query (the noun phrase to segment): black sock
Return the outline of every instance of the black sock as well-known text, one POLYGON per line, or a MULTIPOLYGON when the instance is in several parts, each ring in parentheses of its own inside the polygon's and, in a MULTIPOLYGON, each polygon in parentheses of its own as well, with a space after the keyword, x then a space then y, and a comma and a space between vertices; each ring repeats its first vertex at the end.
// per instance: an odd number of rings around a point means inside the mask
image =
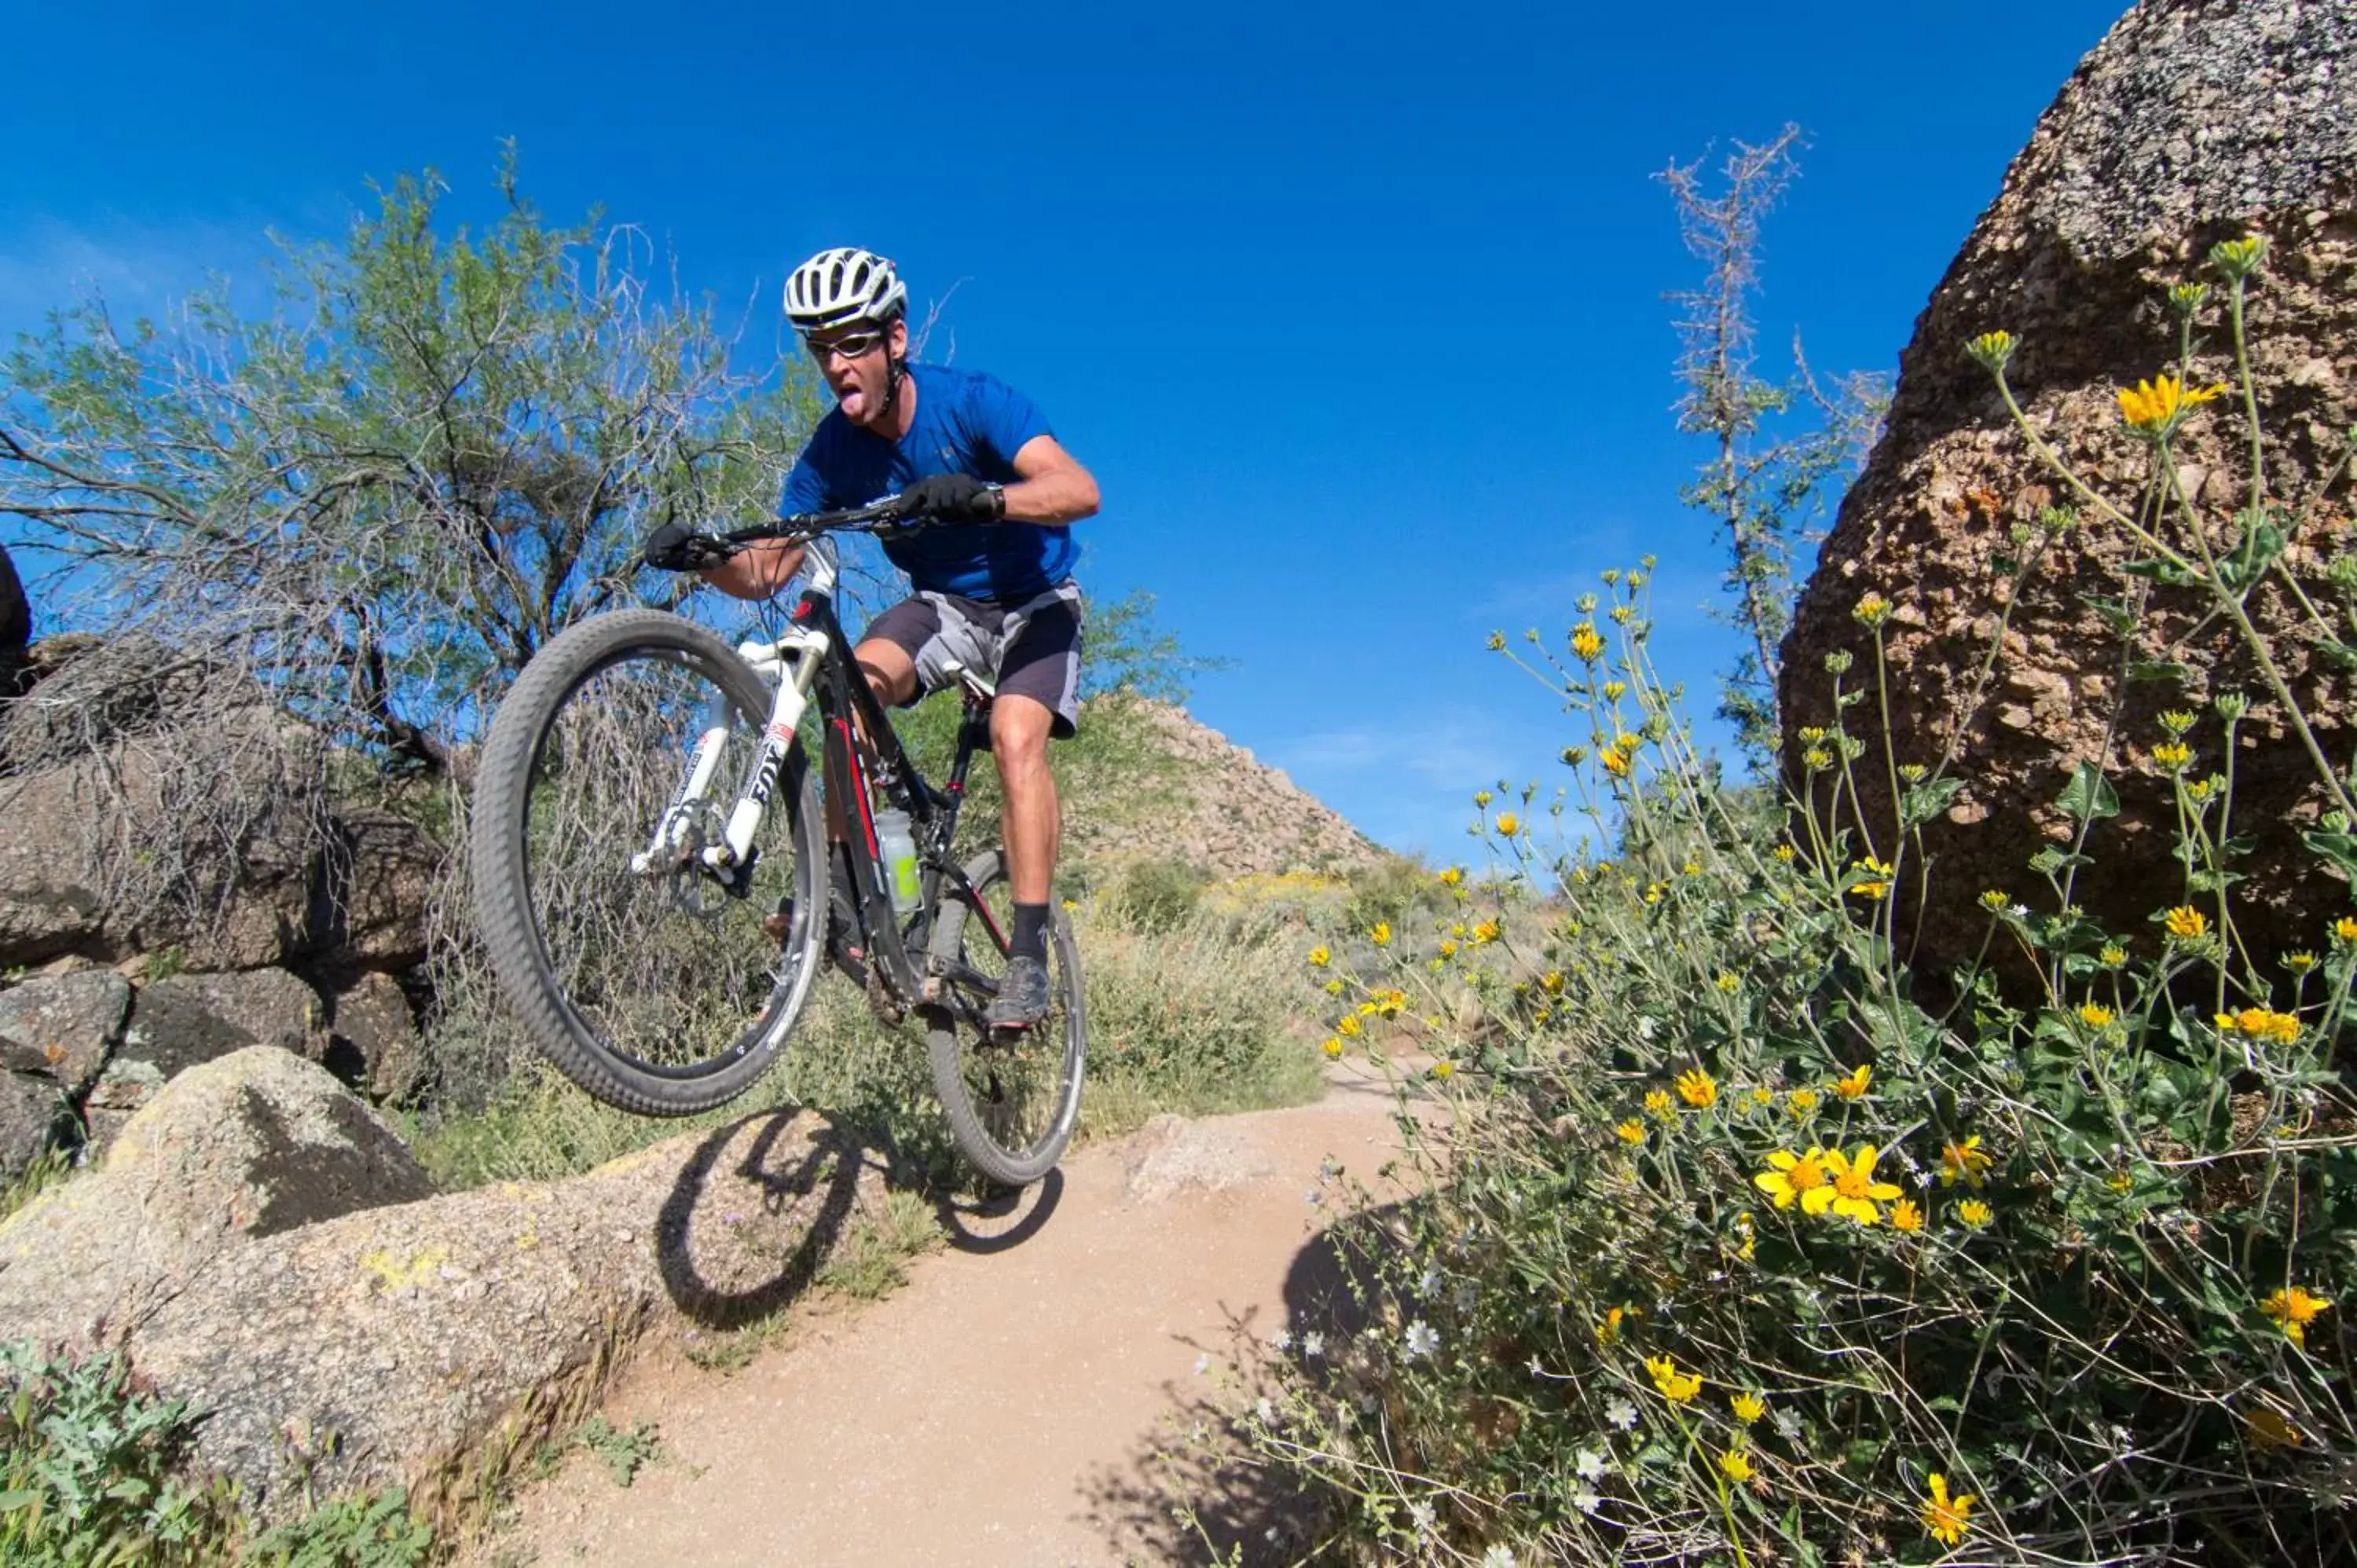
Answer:
POLYGON ((1018 902, 1014 904, 1010 950, 1011 956, 1026 956, 1044 963, 1046 955, 1045 937, 1049 919, 1049 908, 1046 903, 1028 904, 1018 902))

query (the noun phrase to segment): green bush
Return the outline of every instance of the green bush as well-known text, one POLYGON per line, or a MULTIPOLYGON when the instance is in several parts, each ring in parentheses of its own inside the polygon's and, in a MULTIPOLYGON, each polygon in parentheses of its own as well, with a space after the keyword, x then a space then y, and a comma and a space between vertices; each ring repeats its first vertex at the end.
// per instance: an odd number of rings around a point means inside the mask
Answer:
POLYGON ((1135 862, 1125 869, 1120 886, 1120 898, 1139 928, 1149 932, 1167 932, 1187 922, 1200 902, 1209 879, 1198 867, 1168 859, 1135 862))
MULTIPOLYGON (((2041 990, 2008 998, 1986 972, 1955 976, 1962 1003, 1927 1012, 1893 950, 1909 917, 1893 892, 1921 859, 1916 829, 1953 798, 1956 773, 1875 754, 1837 727, 1805 740, 1810 810, 1784 820, 1720 789, 1648 656, 1644 566, 1607 579, 1544 671, 1585 722, 1566 758, 1595 833, 1560 853, 1543 848, 1522 812, 1480 797, 1491 842, 1547 896, 1480 918, 1441 957, 1337 967, 1348 1015, 1396 993, 1436 1015, 1451 984, 1480 1000, 1478 1014, 1403 1090, 1444 1094, 1454 1109, 1414 1135, 1424 1196, 1361 1220, 1351 1234, 1364 1326, 1286 1340, 1277 1396, 1243 1417, 1263 1459, 1315 1481, 1332 1504, 1337 1535, 1363 1554, 1437 1562, 1865 1562, 2274 1563, 2347 1560, 2357 1420, 2340 1315, 2357 1288, 2357 1110, 2335 1066, 2357 970, 2357 917, 2329 922, 2276 983, 2225 938, 2231 777, 2196 767, 2190 713, 2164 714, 2150 755, 2179 793, 2184 895, 2135 932, 2095 929, 2071 897, 2103 873, 2109 783, 2086 768, 2061 796, 2077 838, 2030 861, 2040 895, 1988 894, 1989 940, 2021 951, 2041 990), (1904 782, 1898 822, 1843 816, 1856 766, 1904 782)), ((2268 562, 2253 516, 2221 528, 2175 491, 2169 437, 2201 404, 2174 382, 2122 396, 2125 419, 2153 448, 2156 493, 2126 509, 2080 490, 2109 525, 2133 529, 2226 619, 2268 562)), ((2260 713, 2297 738, 2309 725, 2255 635, 2244 642, 2269 695, 2218 699, 2222 757, 2250 755, 2260 713)), ((1875 702, 1888 602, 1859 602, 1857 650, 1829 661, 1839 710, 1875 702)), ((2221 247, 2239 364, 2249 246, 2221 247)), ((2340 820, 2311 842, 2331 861, 2351 824, 2340 820)), ((2050 512, 2025 562, 2074 522, 2050 512)), ((2009 338, 1975 345, 2000 374, 2009 338)))

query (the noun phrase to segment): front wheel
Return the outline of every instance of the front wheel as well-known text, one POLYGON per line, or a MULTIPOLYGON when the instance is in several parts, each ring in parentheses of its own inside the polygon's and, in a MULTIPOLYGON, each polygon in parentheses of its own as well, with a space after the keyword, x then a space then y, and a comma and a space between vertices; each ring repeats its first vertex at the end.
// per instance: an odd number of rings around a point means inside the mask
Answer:
POLYGON ((820 961, 825 869, 823 831, 799 743, 790 743, 775 774, 759 778, 771 693, 755 671, 715 634, 666 612, 630 609, 588 619, 553 640, 529 663, 500 706, 484 746, 471 825, 474 894, 481 935, 510 1004, 533 1043, 575 1082, 606 1103, 640 1114, 682 1115, 711 1109, 745 1091, 764 1073, 800 1013, 820 961), (725 877, 704 864, 741 790, 762 784, 770 790, 749 866, 725 877))
POLYGON ((930 952, 942 970, 943 1004, 926 1008, 929 1051, 936 1087, 956 1143, 976 1169, 994 1181, 1018 1187, 1037 1180, 1056 1165, 1072 1135, 1079 1112, 1086 1047, 1085 1007, 1078 950, 1063 909, 1051 905, 1047 955, 1050 996, 1049 1011, 1032 1028, 1016 1032, 992 1032, 980 1022, 1007 965, 1013 900, 1001 851, 974 856, 964 867, 966 887, 944 887, 930 952))

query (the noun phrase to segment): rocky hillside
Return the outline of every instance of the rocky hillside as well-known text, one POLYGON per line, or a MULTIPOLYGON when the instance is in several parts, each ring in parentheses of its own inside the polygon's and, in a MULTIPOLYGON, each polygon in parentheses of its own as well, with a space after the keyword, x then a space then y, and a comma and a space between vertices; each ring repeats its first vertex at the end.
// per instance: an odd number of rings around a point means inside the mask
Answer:
POLYGON ((1301 869, 1340 873, 1373 866, 1387 854, 1340 816, 1289 779, 1175 705, 1142 699, 1127 703, 1120 723, 1135 725, 1153 760, 1139 779, 1124 779, 1103 803, 1082 790, 1066 816, 1070 853, 1109 861, 1158 859, 1179 862, 1218 877, 1301 869))

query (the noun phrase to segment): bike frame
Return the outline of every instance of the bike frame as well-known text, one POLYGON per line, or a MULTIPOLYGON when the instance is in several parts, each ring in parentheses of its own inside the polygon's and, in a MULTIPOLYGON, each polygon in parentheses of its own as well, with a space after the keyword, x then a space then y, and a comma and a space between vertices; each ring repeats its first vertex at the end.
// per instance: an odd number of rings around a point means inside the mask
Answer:
MULTIPOLYGON (((967 1010, 957 989, 938 983, 957 966, 954 953, 930 950, 929 942, 942 898, 955 898, 984 921, 989 939, 1004 950, 1006 937, 951 852, 974 753, 988 747, 990 690, 969 671, 961 684, 964 704, 952 766, 942 789, 929 784, 915 767, 863 673, 854 666, 835 607, 841 564, 828 531, 886 521, 880 508, 789 519, 725 536, 734 545, 783 539, 804 546, 806 585, 776 640, 746 639, 737 650, 774 692, 759 753, 726 820, 723 842, 703 848, 701 864, 727 887, 745 882, 760 822, 789 766, 804 716, 815 701, 823 736, 822 780, 831 821, 848 858, 849 889, 862 931, 856 953, 835 950, 833 959, 864 986, 874 977, 898 1000, 967 1010), (920 866, 918 909, 905 917, 895 912, 875 822, 873 795, 877 791, 909 816, 920 866)), ((707 798, 727 736, 726 714, 716 713, 692 757, 685 779, 642 862, 655 864, 673 825, 707 798)))

